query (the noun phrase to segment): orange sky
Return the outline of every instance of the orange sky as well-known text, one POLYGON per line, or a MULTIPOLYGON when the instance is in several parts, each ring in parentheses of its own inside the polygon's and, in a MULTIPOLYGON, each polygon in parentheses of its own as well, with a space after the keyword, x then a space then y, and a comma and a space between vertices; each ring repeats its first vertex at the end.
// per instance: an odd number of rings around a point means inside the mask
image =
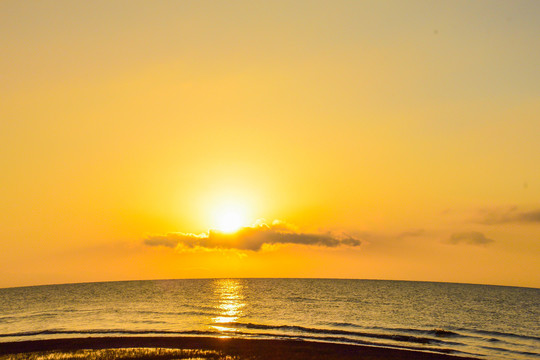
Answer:
POLYGON ((451 281, 540 287, 540 41, 540 4, 536 1, 407 1, 270 2, 234 1, 154 1, 32 2, 4 1, 0 3, 0 264, 0 287, 55 283, 133 279, 218 277, 331 277, 451 281), (247 228, 230 236, 215 231, 230 213, 247 228))

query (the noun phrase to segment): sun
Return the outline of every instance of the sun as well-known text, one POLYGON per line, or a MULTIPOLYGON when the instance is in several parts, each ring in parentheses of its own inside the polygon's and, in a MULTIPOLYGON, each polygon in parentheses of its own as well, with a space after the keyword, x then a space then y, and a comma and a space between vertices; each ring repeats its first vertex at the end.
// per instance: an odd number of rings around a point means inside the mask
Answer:
POLYGON ((238 205, 234 204, 225 204, 215 210, 214 215, 214 222, 216 230, 228 233, 234 232, 245 226, 246 222, 246 213, 245 209, 238 205))

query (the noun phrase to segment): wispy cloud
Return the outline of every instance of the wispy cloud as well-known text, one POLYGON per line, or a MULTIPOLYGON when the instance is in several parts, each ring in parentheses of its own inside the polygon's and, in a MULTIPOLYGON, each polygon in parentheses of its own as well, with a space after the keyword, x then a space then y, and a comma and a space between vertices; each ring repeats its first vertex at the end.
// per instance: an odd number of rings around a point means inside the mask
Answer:
POLYGON ((206 233, 197 235, 188 233, 170 233, 165 235, 151 236, 145 239, 144 243, 149 246, 163 246, 167 247, 187 250, 199 248, 209 250, 226 250, 230 249, 258 251, 265 245, 296 244, 327 247, 350 246, 360 246, 361 242, 358 238, 344 234, 324 233, 305 233, 299 232, 287 224, 279 221, 274 221, 272 224, 258 223, 252 226, 243 228, 233 233, 226 233, 215 230, 210 230, 206 233))
POLYGON ((494 242, 494 240, 486 237, 483 233, 478 232, 474 231, 464 232, 453 233, 450 238, 445 241, 446 243, 455 245, 459 244, 480 245, 487 245, 494 242))
POLYGON ((519 211, 516 207, 508 209, 502 210, 495 210, 484 212, 482 215, 481 223, 492 225, 508 223, 540 223, 540 209, 533 210, 529 211, 519 211))
POLYGON ((401 233, 396 236, 397 238, 401 238, 418 237, 426 235, 426 231, 423 229, 415 229, 417 230, 413 230, 405 231, 401 233))

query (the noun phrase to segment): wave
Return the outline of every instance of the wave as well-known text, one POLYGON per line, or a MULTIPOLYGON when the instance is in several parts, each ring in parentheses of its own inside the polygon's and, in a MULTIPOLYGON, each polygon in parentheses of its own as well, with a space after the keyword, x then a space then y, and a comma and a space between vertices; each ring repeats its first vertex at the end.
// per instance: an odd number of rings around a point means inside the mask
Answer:
POLYGON ((267 330, 290 331, 296 332, 317 334, 338 335, 379 339, 422 344, 451 345, 462 345, 461 343, 451 342, 433 338, 408 335, 394 334, 387 334, 364 332, 333 329, 329 329, 313 328, 294 325, 269 325, 249 323, 243 323, 231 322, 229 323, 222 323, 222 325, 232 327, 237 327, 249 329, 267 330))
POLYGON ((505 332, 497 331, 492 331, 477 329, 463 329, 467 331, 468 331, 482 335, 491 336, 511 337, 512 338, 526 339, 531 340, 540 341, 540 337, 531 335, 523 335, 505 332))
POLYGON ((540 359, 540 354, 538 353, 531 352, 527 351, 518 351, 514 349, 509 349, 497 347, 482 346, 481 348, 497 352, 501 352, 505 353, 516 354, 527 356, 532 356, 539 357, 540 359))
POLYGON ((418 334, 431 335, 440 338, 471 338, 491 342, 497 342, 512 343, 507 339, 510 338, 521 340, 527 340, 540 341, 540 337, 529 335, 521 335, 512 333, 496 331, 491 331, 479 329, 461 328, 456 328, 451 330, 435 328, 431 329, 404 328, 392 327, 364 326, 352 323, 344 322, 326 322, 322 324, 335 327, 377 330, 381 330, 387 332, 400 332, 418 334))
POLYGON ((326 324, 331 326, 342 327, 348 327, 364 329, 373 329, 389 331, 397 331, 411 333, 433 335, 439 337, 454 337, 463 336, 462 334, 448 330, 436 328, 427 330, 426 329, 404 328, 398 328, 378 327, 374 326, 368 327, 355 324, 351 323, 341 322, 327 322, 326 324))
MULTIPOLYGON (((344 331, 338 330, 310 328, 299 326, 283 325, 273 326, 260 324, 244 323, 220 323, 220 325, 227 326, 233 328, 241 328, 263 330, 287 330, 310 334, 351 336, 358 337, 363 337, 386 340, 392 340, 404 342, 423 344, 436 344, 459 345, 456 343, 445 342, 434 339, 422 338, 398 335, 390 335, 367 333, 344 331)), ((157 334, 182 335, 210 335, 221 334, 224 332, 218 331, 212 331, 190 330, 181 331, 167 330, 139 330, 117 329, 100 329, 78 330, 47 329, 43 330, 22 332, 0 334, 0 338, 11 337, 27 337, 43 335, 63 335, 78 334, 82 335, 89 334, 125 334, 134 335, 157 334)), ((280 333, 278 334, 258 334, 261 335, 269 335, 298 337, 298 335, 289 335, 280 333)), ((346 338, 349 341, 354 339, 346 338)), ((246 335, 252 335, 247 332, 246 335)), ((364 344, 367 342, 358 342, 364 344)))

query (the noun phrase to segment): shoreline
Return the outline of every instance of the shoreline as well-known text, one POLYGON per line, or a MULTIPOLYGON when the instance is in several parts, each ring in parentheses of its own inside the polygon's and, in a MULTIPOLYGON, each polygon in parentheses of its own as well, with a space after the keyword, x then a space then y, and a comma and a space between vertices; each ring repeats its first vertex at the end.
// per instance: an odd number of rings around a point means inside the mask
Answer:
POLYGON ((215 337, 142 337, 95 337, 34 340, 0 343, 0 355, 5 355, 47 351, 71 351, 85 349, 98 350, 103 349, 136 348, 194 349, 219 351, 226 355, 237 356, 241 359, 266 359, 270 360, 279 359, 326 359, 331 360, 336 359, 391 360, 410 360, 414 359, 423 360, 475 360, 479 358, 466 357, 455 355, 400 349, 360 345, 328 343, 315 341, 295 340, 223 338, 215 337))

